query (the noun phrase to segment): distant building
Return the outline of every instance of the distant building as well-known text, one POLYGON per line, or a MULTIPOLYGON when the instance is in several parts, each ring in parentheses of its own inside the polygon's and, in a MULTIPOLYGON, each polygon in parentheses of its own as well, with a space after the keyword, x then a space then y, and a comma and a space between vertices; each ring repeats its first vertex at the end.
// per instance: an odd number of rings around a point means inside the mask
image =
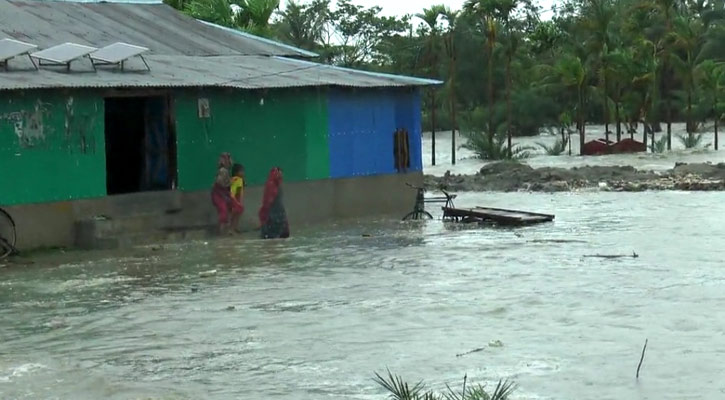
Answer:
POLYGON ((4 61, 3 54, 12 54, 13 45, 0 42, 0 206, 9 209, 18 224, 19 247, 117 245, 119 236, 135 234, 151 241, 154 233, 199 229, 215 220, 208 196, 219 153, 227 151, 246 166, 248 181, 246 221, 255 218, 263 183, 271 166, 281 166, 286 177, 286 203, 293 224, 326 219, 389 213, 400 215, 412 207, 414 195, 403 183, 422 180, 420 87, 440 82, 339 68, 306 61, 315 54, 268 40, 192 19, 161 3, 91 3, 0 0, 0 39, 11 39, 38 46, 31 53, 68 42, 100 49, 117 42, 146 47, 150 51, 124 59, 135 48, 121 45, 107 49, 103 58, 120 64, 94 66, 88 56, 72 59, 79 46, 61 47, 40 59, 22 54, 4 61), (52 60, 64 62, 71 57, 70 65, 48 65, 52 60))

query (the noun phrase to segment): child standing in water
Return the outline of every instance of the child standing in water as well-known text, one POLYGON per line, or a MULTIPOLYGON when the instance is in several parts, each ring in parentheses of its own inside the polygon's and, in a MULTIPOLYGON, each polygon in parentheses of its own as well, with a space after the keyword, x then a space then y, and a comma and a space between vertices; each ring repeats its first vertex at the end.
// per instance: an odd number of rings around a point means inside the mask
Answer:
POLYGON ((232 168, 232 172, 230 192, 233 201, 232 204, 232 208, 231 227, 235 232, 240 233, 239 226, 239 221, 244 211, 244 204, 243 200, 245 183, 244 178, 245 168, 240 164, 234 164, 232 168))

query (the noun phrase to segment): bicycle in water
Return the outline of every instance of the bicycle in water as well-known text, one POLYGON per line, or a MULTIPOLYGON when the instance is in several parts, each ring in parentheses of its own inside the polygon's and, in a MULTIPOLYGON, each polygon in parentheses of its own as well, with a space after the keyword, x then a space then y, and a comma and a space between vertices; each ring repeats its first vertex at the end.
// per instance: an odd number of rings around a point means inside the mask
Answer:
POLYGON ((411 185, 410 183, 406 183, 407 186, 417 191, 416 200, 413 210, 404 217, 403 216, 403 221, 412 220, 433 219, 433 217, 429 212, 425 210, 425 203, 439 203, 444 204, 445 209, 454 207, 453 202, 457 195, 449 193, 443 190, 439 190, 444 194, 445 197, 425 197, 426 188, 411 185))
POLYGON ((16 244, 17 239, 15 222, 8 212, 1 208, 0 209, 0 260, 10 255, 17 253, 16 244))

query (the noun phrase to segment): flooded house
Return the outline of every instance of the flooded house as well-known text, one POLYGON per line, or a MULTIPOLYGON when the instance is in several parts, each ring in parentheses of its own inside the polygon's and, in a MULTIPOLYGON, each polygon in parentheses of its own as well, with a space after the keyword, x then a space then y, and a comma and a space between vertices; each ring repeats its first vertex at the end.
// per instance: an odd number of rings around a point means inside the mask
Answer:
POLYGON ((209 193, 220 152, 228 152, 247 169, 245 226, 253 227, 261 195, 261 187, 271 167, 280 166, 285 174, 286 202, 292 225, 331 219, 387 214, 401 216, 411 207, 416 194, 404 184, 422 181, 421 138, 421 88, 440 82, 347 69, 311 62, 315 54, 255 36, 195 20, 161 3, 109 3, 0 0, 0 205, 16 219, 19 249, 53 246, 99 247, 154 240, 174 234, 183 236, 202 231, 216 220, 209 193))

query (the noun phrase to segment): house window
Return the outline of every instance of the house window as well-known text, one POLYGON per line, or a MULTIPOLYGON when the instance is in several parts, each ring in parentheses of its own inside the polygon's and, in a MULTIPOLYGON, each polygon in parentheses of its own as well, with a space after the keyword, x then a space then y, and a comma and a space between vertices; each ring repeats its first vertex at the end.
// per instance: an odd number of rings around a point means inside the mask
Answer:
POLYGON ((409 135, 407 129, 397 129, 394 134, 394 166, 398 172, 406 172, 410 166, 409 135))

